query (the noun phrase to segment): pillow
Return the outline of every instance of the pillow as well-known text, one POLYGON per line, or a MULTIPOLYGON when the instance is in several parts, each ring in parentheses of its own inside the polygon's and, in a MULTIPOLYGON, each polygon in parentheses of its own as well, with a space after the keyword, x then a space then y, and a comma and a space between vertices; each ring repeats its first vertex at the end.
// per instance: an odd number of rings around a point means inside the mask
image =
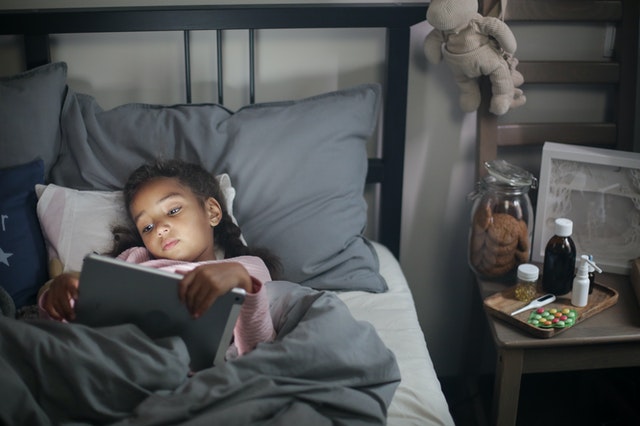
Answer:
POLYGON ((46 177, 60 150, 59 121, 66 85, 66 76, 67 68, 65 63, 58 62, 39 67, 8 78, 0 78, 0 144, 3 148, 3 154, 0 158, 0 168, 15 166, 29 162, 40 157, 44 162, 44 168, 46 177))
POLYGON ((362 235, 366 222, 366 203, 363 196, 367 167, 366 142, 373 132, 378 118, 380 86, 368 84, 296 101, 259 104, 244 107, 234 113, 219 105, 211 104, 162 106, 142 104, 127 104, 104 112, 91 96, 68 92, 61 117, 62 141, 61 156, 51 172, 52 181, 61 185, 87 189, 117 189, 122 187, 129 173, 141 164, 157 158, 176 158, 201 164, 214 173, 229 173, 238 191, 236 213, 249 245, 267 247, 281 258, 284 268, 284 279, 319 289, 386 291, 386 284, 378 271, 378 260, 370 244, 362 235))
POLYGON ((62 263, 64 271, 80 271, 84 256, 93 252, 101 253, 110 250, 112 243, 111 227, 118 224, 126 224, 126 214, 123 204, 121 191, 79 191, 51 184, 46 186, 41 186, 36 189, 40 193, 37 205, 37 213, 46 243, 49 259, 59 258, 62 263))
POLYGON ((48 280, 46 251, 36 212, 36 195, 33 187, 43 181, 44 168, 42 160, 36 160, 26 164, 0 170, 0 236, 0 285, 12 298, 17 309, 35 303, 35 299, 38 289, 48 280))
MULTIPOLYGON (((113 241, 111 229, 115 225, 128 223, 121 191, 81 191, 52 184, 35 186, 38 197, 37 213, 45 240, 49 259, 60 259, 64 271, 80 271, 84 257, 93 251, 98 253, 110 251, 113 241)), ((216 176, 225 197, 227 210, 237 224, 233 214, 233 201, 236 193, 227 174, 216 176)))

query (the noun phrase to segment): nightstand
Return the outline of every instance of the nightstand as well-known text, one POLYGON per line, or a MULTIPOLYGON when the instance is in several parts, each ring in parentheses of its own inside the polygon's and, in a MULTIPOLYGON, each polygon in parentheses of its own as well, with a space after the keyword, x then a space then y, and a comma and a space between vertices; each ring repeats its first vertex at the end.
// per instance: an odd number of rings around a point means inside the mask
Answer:
MULTIPOLYGON (((604 273, 597 275, 596 282, 619 291, 618 303, 611 307, 561 333, 550 338, 537 338, 487 313, 487 318, 497 353, 497 358, 492 415, 493 419, 492 424, 501 425, 516 425, 521 378, 521 374, 640 366, 640 309, 628 276, 604 273)), ((482 299, 506 288, 504 284, 489 281, 477 280, 482 299)))

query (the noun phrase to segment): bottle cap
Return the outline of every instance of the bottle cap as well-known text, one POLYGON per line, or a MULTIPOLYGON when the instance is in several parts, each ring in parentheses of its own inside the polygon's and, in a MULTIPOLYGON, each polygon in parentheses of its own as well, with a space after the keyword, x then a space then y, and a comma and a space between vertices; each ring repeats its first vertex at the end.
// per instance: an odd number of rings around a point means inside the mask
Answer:
POLYGON ((570 219, 562 218, 557 218, 555 221, 555 235, 562 237, 567 237, 571 236, 572 232, 573 223, 570 219))
POLYGON ((591 255, 580 255, 581 263, 580 267, 585 266, 586 266, 588 271, 591 272, 597 271, 602 274, 602 271, 593 260, 593 256, 591 255))
POLYGON ((517 275, 518 279, 525 281, 537 281, 539 274, 539 269, 536 265, 530 264, 522 264, 518 266, 517 275))

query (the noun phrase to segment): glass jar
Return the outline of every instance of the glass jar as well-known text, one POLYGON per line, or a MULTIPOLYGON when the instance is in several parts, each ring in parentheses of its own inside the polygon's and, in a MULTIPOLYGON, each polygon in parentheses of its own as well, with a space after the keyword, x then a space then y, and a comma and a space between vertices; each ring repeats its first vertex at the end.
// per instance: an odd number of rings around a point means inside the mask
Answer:
POLYGON ((517 300, 524 302, 529 302, 536 298, 538 291, 539 268, 535 265, 527 263, 522 263, 517 268, 517 282, 515 288, 515 295, 517 300))
POLYGON ((477 183, 475 191, 469 194, 469 199, 473 200, 469 236, 468 259, 470 267, 478 277, 498 281, 515 281, 517 266, 529 261, 531 249, 532 231, 534 222, 532 205, 528 193, 530 189, 537 186, 537 179, 528 171, 502 160, 494 160, 484 164, 489 174, 477 183))

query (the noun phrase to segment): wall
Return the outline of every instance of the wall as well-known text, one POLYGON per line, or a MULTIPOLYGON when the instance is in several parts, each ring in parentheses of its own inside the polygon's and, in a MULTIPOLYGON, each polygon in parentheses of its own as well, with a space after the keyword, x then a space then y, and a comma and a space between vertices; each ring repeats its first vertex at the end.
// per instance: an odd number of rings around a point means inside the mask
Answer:
MULTIPOLYGON (((463 114, 457 106, 458 91, 446 66, 427 64, 422 52, 422 42, 431 27, 425 21, 412 29, 406 160, 401 253, 401 263, 413 292, 420 321, 438 374, 444 377, 463 373, 469 361, 479 363, 481 369, 491 369, 494 361, 487 347, 487 334, 466 256, 467 232, 470 206, 465 197, 474 187, 475 113, 463 114), (475 347, 479 331, 484 343, 475 347)), ((126 102, 173 103, 184 102, 182 52, 182 39, 179 33, 163 35, 142 33, 122 35, 57 36, 52 47, 54 59, 63 59, 69 63, 69 84, 74 90, 94 95, 105 109, 126 102)), ((375 30, 315 30, 309 33, 298 31, 259 31, 257 43, 257 101, 297 98, 348 86, 364 80, 380 81, 384 33, 375 30)), ((247 102, 248 87, 246 74, 248 58, 245 32, 231 31, 225 33, 224 50, 233 53, 225 63, 225 103, 232 109, 247 102)), ((195 31, 192 35, 192 82, 195 102, 216 100, 215 54, 210 47, 215 34, 195 31)), ((549 46, 554 40, 540 40, 541 32, 526 27, 514 29, 521 45, 521 59, 535 57, 538 46, 549 46)), ((0 38, 0 75, 11 75, 21 68, 13 37, 0 38)), ((3 0, 2 8, 20 8, 42 5, 42 0, 3 0)), ((99 1, 56 0, 56 6, 99 5, 99 1)), ((138 0, 136 4, 163 3, 216 3, 211 1, 166 1, 138 0)), ((531 95, 531 104, 543 102, 543 93, 531 95)), ((575 51, 570 44, 561 50, 575 51)), ((576 109, 568 107, 563 110, 568 114, 576 109)), ((526 114, 528 109, 524 109, 513 114, 526 114)), ((130 4, 123 0, 108 3, 130 4)), ((588 47, 591 43, 577 43, 588 47)), ((54 2, 45 2, 49 8, 54 2)))

